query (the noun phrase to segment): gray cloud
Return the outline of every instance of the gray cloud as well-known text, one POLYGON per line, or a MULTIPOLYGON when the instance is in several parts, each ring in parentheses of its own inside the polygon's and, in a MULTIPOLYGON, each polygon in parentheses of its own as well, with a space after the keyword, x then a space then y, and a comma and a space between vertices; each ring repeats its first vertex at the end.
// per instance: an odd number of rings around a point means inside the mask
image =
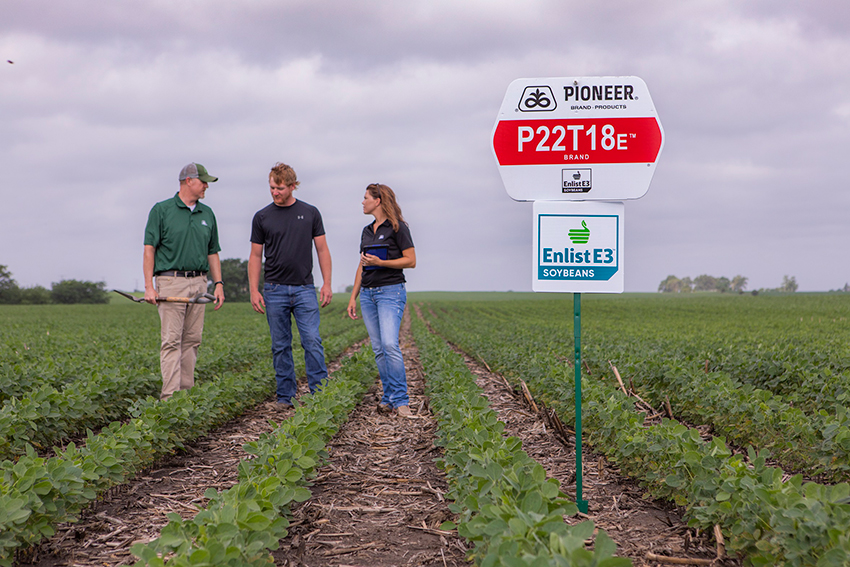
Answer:
POLYGON ((507 85, 517 77, 635 74, 646 80, 664 125, 666 142, 652 187, 644 198, 626 204, 626 290, 652 291, 666 275, 748 275, 751 287, 776 287, 784 274, 795 275, 803 290, 829 290, 850 281, 850 269, 837 260, 850 240, 843 164, 850 145, 850 43, 846 10, 837 1, 801 6, 791 2, 622 2, 608 3, 552 2, 224 2, 50 3, 40 0, 10 7, 0 23, 0 52, 16 64, 0 67, 0 257, 22 285, 46 284, 64 277, 107 280, 111 287, 132 288, 141 282, 141 236, 149 207, 177 191, 176 175, 183 164, 198 160, 222 179, 206 194, 221 223, 223 257, 247 257, 250 216, 269 201, 265 176, 276 160, 293 164, 303 182, 298 196, 323 210, 334 261, 334 288, 352 280, 360 229, 366 223, 359 206, 365 184, 379 180, 396 188, 417 243, 419 266, 409 274, 412 289, 530 289, 531 207, 506 197, 490 148, 491 130, 507 85))

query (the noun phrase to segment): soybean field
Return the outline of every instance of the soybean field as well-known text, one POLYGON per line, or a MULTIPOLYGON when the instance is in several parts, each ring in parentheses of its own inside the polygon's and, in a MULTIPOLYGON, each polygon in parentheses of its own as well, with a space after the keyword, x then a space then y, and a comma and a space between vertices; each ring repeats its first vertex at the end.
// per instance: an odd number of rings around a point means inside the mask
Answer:
POLYGON ((666 294, 582 295, 582 397, 586 515, 575 506, 573 300, 570 294, 411 292, 401 335, 414 418, 377 413, 380 385, 364 325, 345 316, 345 298, 338 297, 322 313, 322 335, 331 376, 320 394, 307 395, 297 334, 294 342, 300 394, 295 410, 276 407, 267 323, 246 304, 227 304, 218 312, 208 309, 194 388, 159 402, 159 321, 155 308, 145 305, 0 306, 0 565, 464 565, 665 565, 672 561, 721 565, 846 565, 850 559, 850 429, 847 410, 850 387, 850 296, 843 294, 735 295, 727 294, 666 294))
MULTIPOLYGON (((582 306, 583 422, 587 442, 641 484, 649 497, 667 500, 683 508, 689 525, 709 532, 717 525, 726 543, 748 565, 847 565, 850 540, 850 433, 847 408, 850 391, 850 297, 842 294, 822 294, 771 296, 696 294, 681 296, 587 296, 582 306)), ((421 304, 434 331, 514 382, 524 381, 533 396, 554 410, 567 425, 574 421, 572 296, 508 299, 508 293, 496 301, 437 295, 421 304)))

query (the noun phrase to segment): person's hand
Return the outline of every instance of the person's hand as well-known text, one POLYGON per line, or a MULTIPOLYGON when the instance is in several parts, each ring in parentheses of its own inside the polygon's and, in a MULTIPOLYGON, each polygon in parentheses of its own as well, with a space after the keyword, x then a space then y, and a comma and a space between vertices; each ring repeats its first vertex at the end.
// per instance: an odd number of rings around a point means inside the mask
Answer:
POLYGON ((361 253, 361 266, 381 266, 384 261, 378 257, 374 255, 363 253, 361 253))
POLYGON ((145 302, 155 305, 157 305, 158 294, 154 288, 146 288, 144 298, 145 302))
POLYGON ((221 308, 225 300, 223 285, 216 285, 214 291, 214 295, 216 298, 214 310, 217 310, 221 308))
POLYGON ((258 291, 252 290, 250 295, 251 301, 252 306, 255 311, 261 314, 265 314, 264 308, 265 306, 264 300, 262 294, 258 291))
POLYGON ((324 284, 320 291, 320 306, 323 307, 327 306, 331 301, 333 293, 329 284, 324 284))
POLYGON ((357 321, 358 317, 356 311, 356 300, 352 299, 349 303, 347 309, 347 313, 350 318, 357 321))

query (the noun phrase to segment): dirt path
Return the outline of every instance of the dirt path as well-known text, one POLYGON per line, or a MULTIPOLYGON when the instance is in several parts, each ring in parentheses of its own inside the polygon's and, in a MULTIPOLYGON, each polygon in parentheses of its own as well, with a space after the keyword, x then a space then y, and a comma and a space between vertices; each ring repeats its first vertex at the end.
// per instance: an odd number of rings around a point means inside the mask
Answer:
POLYGON ((324 566, 328 565, 377 567, 402 565, 447 567, 468 564, 465 560, 466 548, 462 539, 451 533, 438 530, 441 523, 452 518, 443 495, 447 488, 444 476, 433 461, 441 454, 433 444, 436 425, 429 411, 417 351, 410 338, 407 314, 403 322, 401 343, 406 367, 412 419, 378 413, 376 409, 381 390, 376 383, 328 447, 330 459, 317 478, 311 499, 293 512, 296 524, 275 554, 277 565, 324 566))

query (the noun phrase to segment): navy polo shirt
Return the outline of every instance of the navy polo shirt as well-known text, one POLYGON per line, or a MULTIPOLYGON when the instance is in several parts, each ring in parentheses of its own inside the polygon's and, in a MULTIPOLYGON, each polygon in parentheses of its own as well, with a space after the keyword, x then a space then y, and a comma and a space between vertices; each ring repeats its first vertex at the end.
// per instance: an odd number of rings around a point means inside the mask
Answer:
MULTIPOLYGON (((394 231, 391 223, 388 218, 374 232, 372 228, 374 223, 369 224, 362 230, 360 248, 361 254, 368 245, 386 244, 388 247, 387 260, 402 258, 404 250, 415 247, 408 227, 406 223, 400 221, 398 231, 394 231)), ((403 283, 406 281, 402 269, 378 267, 376 270, 361 270, 361 287, 378 287, 403 283)))

